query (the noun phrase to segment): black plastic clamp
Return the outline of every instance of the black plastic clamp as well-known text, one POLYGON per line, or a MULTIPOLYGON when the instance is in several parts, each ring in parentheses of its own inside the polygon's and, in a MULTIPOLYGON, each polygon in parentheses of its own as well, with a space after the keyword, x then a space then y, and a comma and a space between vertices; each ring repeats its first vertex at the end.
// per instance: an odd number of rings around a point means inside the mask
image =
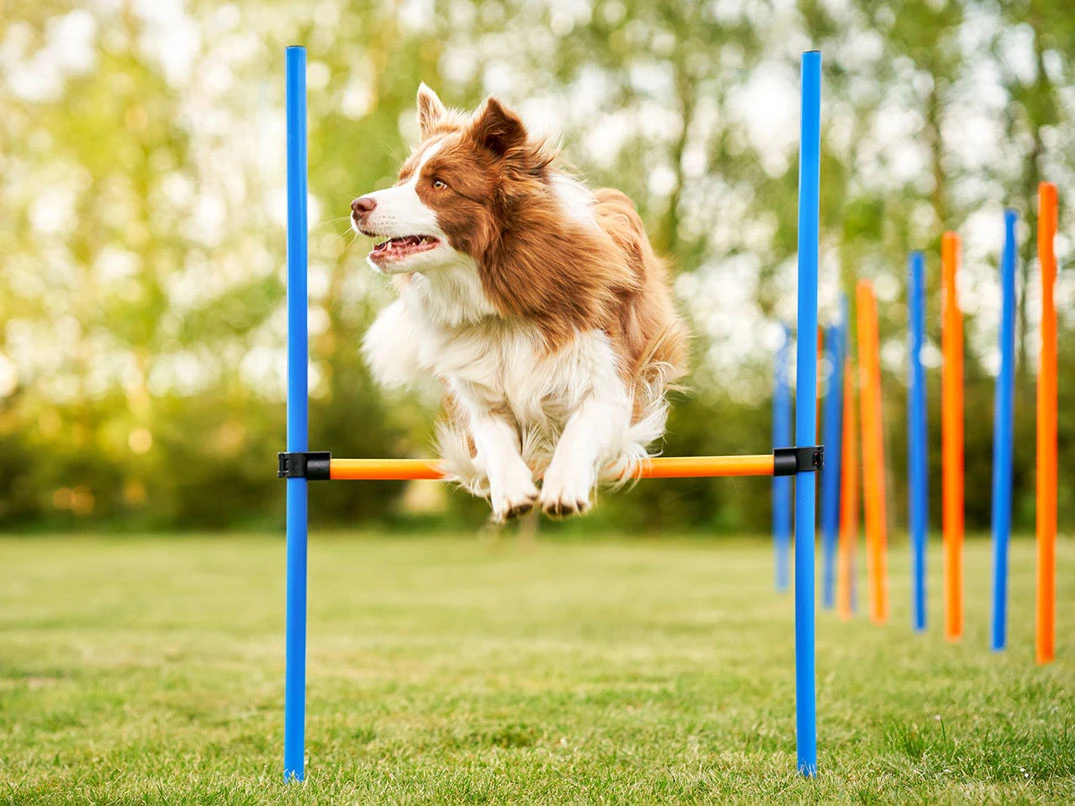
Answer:
POLYGON ((278 452, 278 478, 304 478, 310 481, 323 480, 330 480, 331 451, 307 451, 305 452, 278 452))
POLYGON ((824 462, 824 446, 818 444, 817 446, 774 448, 773 453, 774 463, 773 476, 787 476, 794 475, 800 472, 814 472, 822 469, 824 462))

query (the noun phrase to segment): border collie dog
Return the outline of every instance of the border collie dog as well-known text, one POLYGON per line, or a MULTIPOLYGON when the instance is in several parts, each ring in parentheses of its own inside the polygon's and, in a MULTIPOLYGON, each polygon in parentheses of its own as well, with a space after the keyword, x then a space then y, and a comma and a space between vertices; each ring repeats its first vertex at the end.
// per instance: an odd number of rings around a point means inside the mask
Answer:
POLYGON ((409 386, 430 375, 443 385, 447 418, 437 431, 445 473, 473 494, 488 497, 497 523, 524 513, 537 504, 550 516, 586 513, 598 482, 626 480, 663 433, 667 416, 666 392, 685 371, 687 331, 672 304, 665 268, 654 253, 632 201, 616 189, 589 189, 558 164, 556 149, 528 132, 520 118, 492 97, 472 116, 448 109, 424 83, 416 96, 421 140, 404 163, 395 186, 361 196, 352 202, 352 226, 378 242, 366 258, 373 269, 391 277, 399 298, 382 311, 364 337, 363 352, 377 381, 387 388, 409 386))

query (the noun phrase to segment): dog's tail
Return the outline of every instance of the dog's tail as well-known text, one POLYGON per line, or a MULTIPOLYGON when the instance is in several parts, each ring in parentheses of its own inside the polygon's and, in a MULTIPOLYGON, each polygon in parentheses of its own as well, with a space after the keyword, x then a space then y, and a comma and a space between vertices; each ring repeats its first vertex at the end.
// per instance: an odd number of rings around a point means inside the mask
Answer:
POLYGON ((463 429, 449 422, 438 422, 436 429, 436 449, 447 481, 457 483, 470 494, 479 497, 489 496, 489 488, 486 470, 476 457, 472 441, 463 429))
POLYGON ((624 440, 615 453, 615 458, 601 472, 601 479, 617 487, 628 483, 636 474, 640 465, 647 459, 659 455, 661 450, 652 448, 664 435, 670 408, 667 398, 669 392, 682 390, 681 380, 685 372, 684 359, 685 329, 679 319, 673 319, 646 347, 632 369, 634 408, 631 427, 624 433, 624 440))

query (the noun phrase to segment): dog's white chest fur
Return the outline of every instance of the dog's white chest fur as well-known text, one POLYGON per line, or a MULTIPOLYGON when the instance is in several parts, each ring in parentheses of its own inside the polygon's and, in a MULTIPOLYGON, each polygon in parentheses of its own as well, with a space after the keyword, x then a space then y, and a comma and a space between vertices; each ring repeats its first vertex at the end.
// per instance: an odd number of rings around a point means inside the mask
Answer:
POLYGON ((451 325, 433 319, 417 294, 407 294, 382 312, 365 339, 365 353, 380 383, 391 386, 409 385, 421 377, 431 375, 445 383, 459 407, 469 416, 475 411, 495 411, 508 417, 521 428, 537 431, 552 441, 562 429, 569 415, 590 397, 618 402, 630 410, 629 395, 619 376, 616 356, 606 335, 598 330, 578 335, 570 344, 552 354, 547 351, 536 327, 523 323, 513 323, 497 318, 486 318, 476 322, 451 325))

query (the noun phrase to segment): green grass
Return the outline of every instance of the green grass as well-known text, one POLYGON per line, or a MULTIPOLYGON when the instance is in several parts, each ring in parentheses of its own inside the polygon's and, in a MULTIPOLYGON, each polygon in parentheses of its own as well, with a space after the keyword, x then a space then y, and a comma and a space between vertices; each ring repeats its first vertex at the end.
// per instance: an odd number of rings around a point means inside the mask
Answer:
POLYGON ((794 773, 792 600, 771 592, 771 558, 765 542, 540 540, 536 543, 369 536, 317 536, 311 544, 307 782, 282 784, 283 543, 274 537, 3 539, 0 543, 0 802, 111 803, 631 802, 746 801, 1075 802, 1075 543, 1060 543, 1059 660, 1047 669, 1033 664, 1033 544, 1017 540, 1012 555, 1011 649, 997 656, 988 650, 989 547, 983 540, 967 544, 967 637, 951 646, 939 635, 939 554, 931 556, 931 631, 918 637, 909 630, 906 546, 891 551, 893 620, 882 628, 821 613, 818 623, 819 777, 808 781, 794 773))

